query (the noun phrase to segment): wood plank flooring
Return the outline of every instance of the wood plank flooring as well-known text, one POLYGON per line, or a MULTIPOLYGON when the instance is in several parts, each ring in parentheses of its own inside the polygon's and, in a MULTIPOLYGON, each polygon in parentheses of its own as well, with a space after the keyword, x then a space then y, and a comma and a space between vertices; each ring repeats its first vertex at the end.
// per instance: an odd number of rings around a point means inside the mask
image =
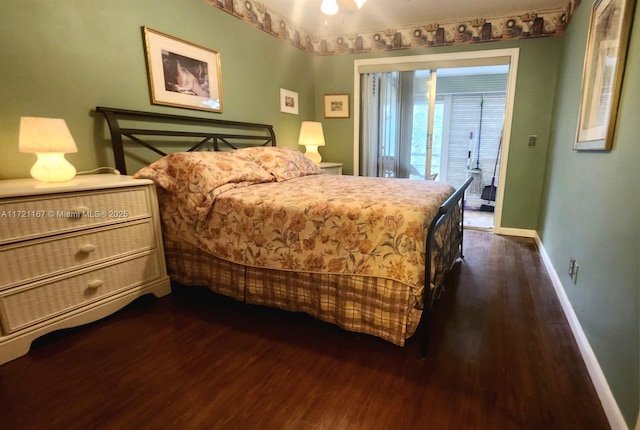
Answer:
POLYGON ((418 360, 419 340, 415 335, 403 349, 371 336, 354 334, 299 314, 245 305, 198 288, 179 288, 163 299, 143 298, 110 317, 92 324, 49 335, 35 342, 29 355, 0 366, 0 426, 4 429, 396 429, 607 429, 608 425, 533 240, 498 236, 483 232, 466 231, 465 261, 457 265, 436 307, 428 359, 418 360))

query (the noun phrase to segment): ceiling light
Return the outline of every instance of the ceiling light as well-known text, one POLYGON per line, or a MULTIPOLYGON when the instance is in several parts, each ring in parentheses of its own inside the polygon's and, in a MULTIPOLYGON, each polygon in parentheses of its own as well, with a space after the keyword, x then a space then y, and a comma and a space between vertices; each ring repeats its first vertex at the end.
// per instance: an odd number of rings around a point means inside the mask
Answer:
MULTIPOLYGON (((339 10, 339 7, 336 0, 322 0, 321 4, 320 9, 323 14, 331 16, 337 14, 339 10)), ((364 4, 367 0, 354 0, 355 3, 358 9, 361 9, 364 4)))
POLYGON ((323 0, 320 7, 321 12, 326 15, 334 15, 338 12, 339 8, 336 0, 323 0))

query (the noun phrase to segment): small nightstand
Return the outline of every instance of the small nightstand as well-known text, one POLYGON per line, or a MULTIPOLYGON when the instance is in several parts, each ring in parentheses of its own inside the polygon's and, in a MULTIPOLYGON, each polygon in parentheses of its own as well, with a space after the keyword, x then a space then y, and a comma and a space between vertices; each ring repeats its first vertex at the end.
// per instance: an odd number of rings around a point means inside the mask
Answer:
POLYGON ((319 165, 320 168, 324 170, 327 174, 338 175, 342 175, 342 168, 343 164, 342 163, 330 162, 321 162, 319 165))
POLYGON ((0 180, 0 257, 3 267, 0 273, 0 365, 27 353, 34 339, 52 331, 96 321, 118 310, 138 297, 151 293, 159 297, 170 293, 171 289, 165 263, 155 187, 152 181, 117 175, 86 175, 61 183, 43 183, 30 179, 0 180))

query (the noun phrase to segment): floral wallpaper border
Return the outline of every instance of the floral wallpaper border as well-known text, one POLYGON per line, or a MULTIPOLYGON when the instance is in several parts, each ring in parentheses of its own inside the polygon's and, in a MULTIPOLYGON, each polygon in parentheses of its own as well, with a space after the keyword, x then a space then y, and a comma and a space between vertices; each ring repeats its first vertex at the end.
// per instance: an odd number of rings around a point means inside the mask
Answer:
POLYGON ((249 23, 258 28, 302 50, 314 55, 333 55, 395 50, 402 49, 479 43, 508 40, 555 36, 563 34, 575 10, 582 0, 568 0, 567 6, 563 9, 524 13, 499 17, 479 17, 471 20, 434 23, 427 23, 423 25, 381 29, 376 31, 329 36, 314 35, 303 29, 297 28, 285 18, 270 10, 260 2, 252 0, 204 0, 205 2, 249 23))

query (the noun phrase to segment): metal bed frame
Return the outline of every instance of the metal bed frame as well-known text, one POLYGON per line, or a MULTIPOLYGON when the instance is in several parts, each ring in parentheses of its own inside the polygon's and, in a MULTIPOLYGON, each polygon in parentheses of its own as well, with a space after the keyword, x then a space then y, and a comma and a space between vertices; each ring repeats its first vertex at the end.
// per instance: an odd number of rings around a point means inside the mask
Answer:
MULTIPOLYGON (((205 149, 216 151, 236 149, 247 146, 276 146, 276 137, 272 125, 168 114, 103 107, 97 107, 96 111, 105 117, 110 131, 116 168, 123 174, 127 174, 125 155, 124 137, 134 144, 140 145, 161 156, 168 155, 143 138, 168 137, 194 138, 199 140, 185 151, 195 151, 205 149), (142 123, 155 123, 154 128, 123 127, 120 122, 125 120, 142 123), (178 124, 203 127, 192 131, 176 130, 166 126, 178 124), (229 130, 239 130, 233 133, 229 130)), ((420 357, 426 357, 431 331, 431 320, 434 302, 442 292, 443 282, 434 282, 435 288, 431 288, 431 266, 434 247, 438 246, 435 237, 440 227, 453 220, 452 214, 458 208, 462 214, 457 229, 459 236, 445 240, 445 245, 456 252, 447 253, 443 252, 437 253, 442 259, 445 254, 453 257, 448 261, 440 261, 451 269, 456 261, 463 258, 463 229, 464 213, 462 209, 466 190, 474 179, 470 176, 442 205, 428 228, 425 245, 425 284, 423 301, 424 305, 421 323, 425 332, 420 345, 420 357)))
POLYGON ((143 140, 142 136, 155 137, 153 136, 192 138, 202 139, 184 151, 190 152, 200 150, 208 146, 215 151, 220 151, 222 145, 229 149, 236 149, 240 146, 270 146, 276 146, 276 138, 272 125, 196 117, 129 110, 104 107, 97 107, 96 111, 104 115, 110 130, 116 167, 122 174, 126 174, 126 167, 123 136, 161 156, 168 155, 152 144, 143 140), (121 120, 135 120, 165 124, 180 124, 205 127, 201 130, 187 131, 172 130, 171 128, 159 129, 123 127, 119 124, 121 120), (240 130, 244 133, 231 133, 227 130, 240 130))

